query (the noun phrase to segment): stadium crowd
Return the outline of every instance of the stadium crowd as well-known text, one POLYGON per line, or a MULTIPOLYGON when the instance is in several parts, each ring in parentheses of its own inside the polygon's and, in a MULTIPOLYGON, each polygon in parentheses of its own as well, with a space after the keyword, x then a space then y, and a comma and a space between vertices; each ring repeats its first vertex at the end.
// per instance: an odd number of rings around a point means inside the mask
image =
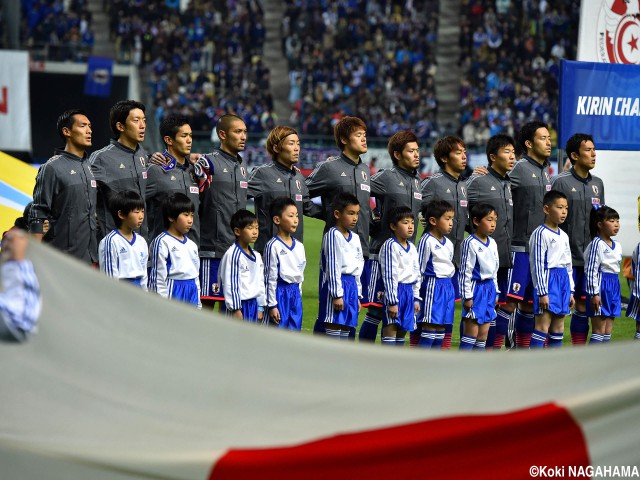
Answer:
POLYGON ((161 3, 148 0, 129 1, 117 0, 109 4, 111 37, 115 43, 118 61, 149 68, 151 93, 153 97, 158 121, 170 114, 177 113, 188 117, 194 130, 211 130, 220 116, 232 112, 242 117, 251 133, 267 131, 274 127, 273 102, 270 92, 270 70, 261 58, 266 34, 261 3, 257 1, 211 0, 193 0, 184 11, 180 11, 178 2, 161 3))
POLYGON ((437 38, 439 0, 416 0, 409 2, 402 0, 355 0, 336 2, 287 0, 281 26, 282 36, 282 52, 288 61, 290 86, 289 102, 292 107, 292 121, 303 134, 331 135, 335 124, 346 115, 355 115, 367 119, 370 136, 388 136, 400 130, 413 128, 420 139, 428 139, 435 131, 438 105, 434 83, 436 68, 434 49, 437 38))
POLYGON ((576 59, 577 32, 580 1, 574 0, 562 0, 551 3, 545 0, 518 2, 507 0, 469 0, 461 7, 460 62, 464 73, 460 86, 460 114, 461 136, 470 147, 485 145, 489 137, 498 133, 514 134, 523 124, 535 118, 553 124, 557 118, 560 59, 576 59))

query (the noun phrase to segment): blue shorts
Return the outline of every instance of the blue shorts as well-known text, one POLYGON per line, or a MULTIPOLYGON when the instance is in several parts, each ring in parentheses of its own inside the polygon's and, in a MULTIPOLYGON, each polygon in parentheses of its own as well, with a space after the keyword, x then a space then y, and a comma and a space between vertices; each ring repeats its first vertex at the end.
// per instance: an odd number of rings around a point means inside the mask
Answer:
POLYGON ((603 272, 601 275, 600 292, 601 306, 598 311, 593 311, 591 307, 591 296, 587 295, 586 310, 588 317, 598 316, 614 318, 621 316, 621 296, 619 279, 617 274, 603 272))
POLYGON ((496 318, 495 303, 497 294, 494 281, 491 279, 482 281, 476 281, 473 290, 473 305, 470 310, 462 309, 462 319, 468 318, 476 320, 478 324, 482 324, 489 323, 496 318))
POLYGON ((500 291, 498 294, 498 304, 503 305, 507 303, 507 293, 509 288, 512 269, 509 267, 499 267, 497 275, 497 279, 498 287, 500 291))
POLYGON ((200 302, 198 296, 197 279, 180 280, 168 279, 169 298, 178 300, 186 303, 190 303, 197 306, 200 302))
POLYGON ((574 290, 574 299, 586 299, 587 295, 586 290, 586 278, 584 272, 584 266, 577 266, 573 268, 573 278, 575 287, 574 290))
POLYGON ((403 331, 414 331, 416 328, 416 317, 414 307, 414 299, 413 286, 412 284, 400 283, 397 289, 397 295, 398 301, 397 305, 398 309, 398 316, 394 319, 390 319, 388 316, 386 302, 385 307, 383 321, 383 326, 387 326, 393 324, 397 324, 403 331))
POLYGON ((640 322, 640 299, 631 294, 626 312, 626 316, 640 322))
POLYGON ((243 321, 253 322, 257 322, 258 318, 258 308, 257 299, 253 298, 254 299, 242 300, 241 303, 241 309, 243 316, 243 321))
POLYGON ((124 281, 128 283, 130 283, 138 287, 142 287, 142 278, 140 277, 136 278, 127 278, 121 279, 124 281))
MULTIPOLYGON (((548 271, 548 283, 549 311, 554 314, 559 315, 566 315, 570 313, 570 308, 569 308, 571 292, 569 274, 565 268, 550 268, 548 271)), ((534 293, 534 312, 537 316, 543 313, 538 304, 539 298, 536 290, 534 293)))
POLYGON ((453 324, 455 305, 455 294, 454 285, 451 278, 438 278, 430 276, 424 278, 420 289, 421 297, 423 298, 421 312, 418 321, 424 323, 430 323, 438 325, 446 325, 453 324))
POLYGON ((216 258, 200 258, 200 271, 199 275, 201 284, 201 299, 205 300, 224 301, 224 296, 222 284, 218 279, 218 273, 221 259, 216 258))
POLYGON ((507 291, 507 296, 525 302, 531 302, 533 299, 533 284, 530 269, 529 254, 524 252, 512 252, 512 262, 513 266, 511 270, 511 278, 508 290, 507 291))
POLYGON ((380 265, 378 261, 373 259, 366 259, 361 277, 362 293, 362 307, 383 307, 384 287, 381 275, 380 265))
POLYGON ((344 307, 342 311, 335 311, 333 307, 333 297, 330 295, 327 281, 323 281, 320 291, 319 313, 318 319, 325 323, 329 323, 351 327, 357 327, 358 323, 358 291, 355 277, 351 275, 341 275, 341 283, 343 291, 343 301, 344 307))
POLYGON ((300 285, 295 283, 291 284, 282 282, 278 282, 275 293, 277 305, 281 318, 279 328, 295 330, 301 330, 302 322, 302 300, 300 290, 300 285))

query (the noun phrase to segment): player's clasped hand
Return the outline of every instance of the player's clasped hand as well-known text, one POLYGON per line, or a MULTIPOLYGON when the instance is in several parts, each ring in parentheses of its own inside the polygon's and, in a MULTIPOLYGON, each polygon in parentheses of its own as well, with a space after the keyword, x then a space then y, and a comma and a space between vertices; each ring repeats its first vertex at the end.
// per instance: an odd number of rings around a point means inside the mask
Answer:
POLYGON ((596 295, 591 298, 591 307, 594 312, 598 312, 602 304, 601 299, 599 295, 596 295))
POLYGON ((473 307, 473 299, 468 299, 463 302, 464 309, 469 310, 473 307))
POLYGON ((392 319, 396 319, 398 316, 398 306, 396 305, 389 305, 387 309, 387 313, 389 318, 392 319))
POLYGON ((277 324, 279 325, 281 320, 280 312, 276 306, 269 311, 269 315, 272 321, 277 324))
POLYGON ((342 298, 340 297, 341 298, 337 298, 333 299, 333 305, 334 311, 343 311, 344 307, 344 302, 342 298))
POLYGON ((550 304, 548 295, 544 295, 544 296, 539 297, 538 303, 541 310, 548 310, 550 304))

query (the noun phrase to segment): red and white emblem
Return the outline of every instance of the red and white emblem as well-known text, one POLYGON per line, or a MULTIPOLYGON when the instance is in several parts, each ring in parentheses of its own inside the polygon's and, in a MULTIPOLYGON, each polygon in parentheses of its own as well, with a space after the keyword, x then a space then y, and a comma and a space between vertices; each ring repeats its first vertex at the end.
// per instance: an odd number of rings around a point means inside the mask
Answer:
POLYGON ((640 0, 614 0, 606 2, 602 2, 596 34, 599 48, 597 50, 601 61, 607 63, 630 64, 640 64, 640 22, 638 18, 640 11, 640 0))

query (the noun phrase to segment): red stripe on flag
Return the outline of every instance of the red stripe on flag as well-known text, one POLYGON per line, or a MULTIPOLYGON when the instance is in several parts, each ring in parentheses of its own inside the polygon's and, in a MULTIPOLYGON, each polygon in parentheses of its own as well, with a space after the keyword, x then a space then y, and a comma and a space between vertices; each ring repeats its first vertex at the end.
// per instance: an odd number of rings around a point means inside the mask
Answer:
POLYGON ((406 425, 363 432, 339 435, 295 446, 278 448, 231 450, 218 461, 210 473, 209 480, 244 479, 279 480, 354 480, 360 478, 375 480, 398 478, 461 479, 502 479, 531 478, 529 472, 530 466, 585 466, 590 465, 586 442, 580 427, 565 409, 552 403, 502 415, 461 416, 418 422, 406 425))

